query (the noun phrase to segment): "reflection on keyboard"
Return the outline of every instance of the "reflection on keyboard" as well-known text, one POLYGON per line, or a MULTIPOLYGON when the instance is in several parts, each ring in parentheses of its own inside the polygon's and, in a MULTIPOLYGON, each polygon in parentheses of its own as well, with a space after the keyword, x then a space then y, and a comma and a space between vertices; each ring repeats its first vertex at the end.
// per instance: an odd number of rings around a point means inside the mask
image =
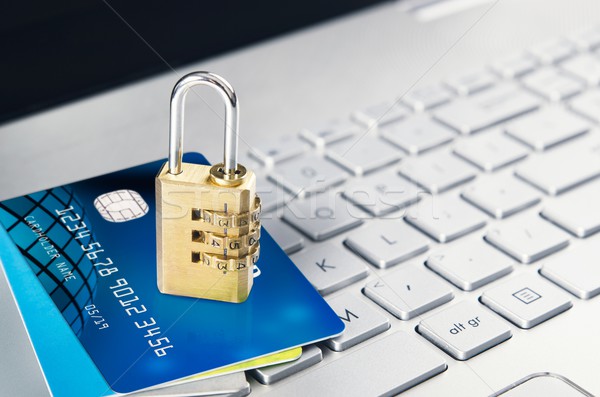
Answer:
POLYGON ((600 131, 596 125, 600 117, 600 33, 600 29, 540 44, 526 54, 505 58, 486 67, 451 76, 440 84, 420 87, 397 101, 386 101, 353 113, 351 118, 304 129, 298 134, 259 148, 251 157, 260 160, 258 190, 262 192, 265 224, 278 242, 346 324, 346 331, 340 336, 305 349, 301 360, 251 372, 258 382, 271 386, 254 389, 260 395, 282 380, 280 392, 292 391, 297 395, 355 395, 399 393, 446 370, 448 360, 466 360, 520 336, 512 334, 511 327, 530 329, 578 304, 577 299, 591 299, 600 294, 600 268, 590 259, 600 257, 600 248, 586 239, 600 230, 600 131), (562 252, 577 239, 579 243, 562 252))

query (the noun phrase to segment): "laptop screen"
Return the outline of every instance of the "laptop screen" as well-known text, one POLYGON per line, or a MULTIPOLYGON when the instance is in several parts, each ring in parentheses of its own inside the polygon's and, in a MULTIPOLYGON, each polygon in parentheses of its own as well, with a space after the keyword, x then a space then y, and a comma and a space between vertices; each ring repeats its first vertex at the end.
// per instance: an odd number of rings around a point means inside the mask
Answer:
POLYGON ((347 0, 329 1, 307 0, 291 2, 274 0, 254 1, 234 0, 204 1, 177 0, 173 1, 137 0, 73 0, 57 2, 32 0, 25 2, 9 2, 5 5, 0 25, 0 71, 2 90, 0 97, 0 123, 90 95, 176 67, 213 56, 363 8, 382 0, 347 0))

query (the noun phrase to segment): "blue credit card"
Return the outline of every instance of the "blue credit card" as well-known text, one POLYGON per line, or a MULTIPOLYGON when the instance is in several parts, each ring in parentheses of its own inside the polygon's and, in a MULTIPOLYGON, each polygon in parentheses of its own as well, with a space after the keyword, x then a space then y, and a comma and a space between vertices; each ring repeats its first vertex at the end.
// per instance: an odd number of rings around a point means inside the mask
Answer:
MULTIPOLYGON (((10 282, 28 283, 12 287, 23 316, 37 326, 36 335, 41 334, 45 318, 48 332, 69 326, 109 386, 118 393, 130 392, 338 335, 344 330, 343 323, 314 289, 266 231, 261 233, 261 256, 256 265, 254 286, 248 300, 240 304, 219 302, 161 294, 158 290, 156 275, 155 176, 163 160, 5 201, 0 204, 0 221, 18 250, 0 243, 0 257, 10 282), (49 296, 54 305, 50 314, 48 300, 34 298, 41 292, 49 296), (37 303, 41 319, 31 318, 37 303)), ((183 156, 186 163, 209 164, 201 154, 190 153, 183 156)), ((37 353, 42 366, 52 356, 37 353)), ((77 348, 68 351, 80 354, 77 348)))

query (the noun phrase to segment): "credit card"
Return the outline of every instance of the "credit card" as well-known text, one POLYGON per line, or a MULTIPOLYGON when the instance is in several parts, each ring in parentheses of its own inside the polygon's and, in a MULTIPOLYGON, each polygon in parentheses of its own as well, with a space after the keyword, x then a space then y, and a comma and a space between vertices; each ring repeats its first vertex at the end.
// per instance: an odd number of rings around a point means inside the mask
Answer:
MULTIPOLYGON (((10 279, 17 281, 16 289, 19 295, 24 289, 27 294, 26 299, 19 299, 20 313, 25 322, 34 350, 38 357, 53 357, 53 360, 44 360, 43 372, 48 384, 53 386, 50 391, 54 397, 69 396, 112 396, 116 395, 104 380, 50 298, 37 281, 31 279, 32 275, 27 265, 23 265, 17 272, 13 272, 10 279), (47 313, 40 317, 39 312, 47 313), (48 343, 48 339, 52 339, 52 343, 48 343)), ((291 349, 195 375, 165 384, 158 388, 145 389, 126 395, 145 396, 187 396, 239 395, 246 395, 245 391, 249 386, 243 374, 239 377, 239 372, 271 365, 289 362, 298 359, 302 353, 301 346, 291 349)), ((0 227, 0 266, 4 267, 2 259, 8 263, 22 261, 20 254, 4 230, 0 227)), ((9 283, 9 287, 13 293, 14 289, 9 283)))
POLYGON ((273 365, 285 363, 293 361, 299 358, 302 354, 302 347, 297 347, 291 349, 254 359, 240 363, 220 368, 215 370, 209 371, 186 378, 183 378, 182 381, 194 381, 227 374, 273 365))
MULTIPOLYGON (((156 242, 154 177, 164 160, 0 202, 0 220, 17 249, 6 242, 6 233, 1 234, 0 255, 12 289, 36 349, 42 368, 57 360, 56 350, 38 348, 56 343, 56 336, 64 337, 65 325, 82 345, 94 365, 102 376, 89 384, 95 395, 108 393, 101 388, 107 385, 117 393, 127 393, 243 362, 338 335, 345 329, 342 322, 263 228, 261 235, 261 256, 256 265, 254 286, 247 302, 236 304, 161 294, 158 290, 156 276, 156 242)), ((47 380, 52 390, 73 378, 55 371, 47 380)), ((61 347, 78 358, 80 367, 86 360, 66 337, 61 347)), ((209 164, 201 154, 191 153, 184 155, 185 162, 209 164)))

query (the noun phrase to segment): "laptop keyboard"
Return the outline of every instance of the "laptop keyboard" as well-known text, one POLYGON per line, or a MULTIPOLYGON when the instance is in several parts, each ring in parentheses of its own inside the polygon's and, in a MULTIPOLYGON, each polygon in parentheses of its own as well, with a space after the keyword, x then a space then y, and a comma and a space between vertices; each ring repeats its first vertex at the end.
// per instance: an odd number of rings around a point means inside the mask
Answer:
POLYGON ((352 113, 348 119, 339 119, 256 147, 249 156, 257 161, 258 191, 262 198, 264 224, 312 284, 347 325, 343 335, 305 348, 300 361, 250 371, 257 381, 268 386, 255 385, 258 394, 274 390, 300 395, 367 395, 399 393, 444 371, 449 360, 463 361, 511 340, 511 326, 529 330, 571 308, 579 299, 591 299, 600 293, 600 269, 589 260, 600 255, 600 247, 586 240, 600 229, 600 133, 596 128, 600 117, 600 29, 535 45, 528 53, 509 57, 484 67, 452 76, 439 84, 418 88, 397 101, 387 101, 352 113))

